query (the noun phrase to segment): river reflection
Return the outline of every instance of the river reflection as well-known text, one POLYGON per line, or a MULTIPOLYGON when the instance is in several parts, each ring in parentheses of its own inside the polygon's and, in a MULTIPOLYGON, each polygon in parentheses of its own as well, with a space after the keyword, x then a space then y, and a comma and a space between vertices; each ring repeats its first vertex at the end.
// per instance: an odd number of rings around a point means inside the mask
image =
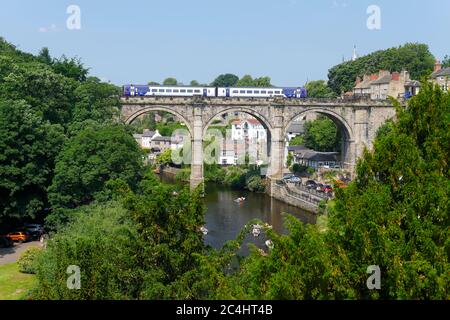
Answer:
MULTIPOLYGON (((315 223, 317 219, 315 215, 272 198, 266 194, 247 191, 233 190, 223 186, 212 184, 208 184, 205 188, 206 193, 205 200, 207 211, 205 217, 207 227, 209 231, 205 238, 205 243, 217 249, 221 248, 226 241, 235 239, 243 227, 252 219, 259 219, 273 226, 273 230, 285 234, 287 232, 283 224, 283 218, 282 213, 289 213, 306 223, 315 223), (233 201, 239 197, 246 197, 245 201, 241 203, 233 201)), ((246 238, 246 242, 251 242, 256 244, 260 247, 264 245, 265 238, 263 234, 256 238, 250 235, 246 238)), ((246 254, 247 250, 244 245, 242 254, 246 254)))
MULTIPOLYGON (((205 216, 206 226, 209 232, 204 237, 206 244, 218 249, 222 247, 226 241, 234 240, 246 224, 253 219, 258 219, 271 225, 276 232, 286 234, 287 232, 283 224, 283 213, 289 213, 305 223, 316 223, 316 217, 314 214, 272 198, 264 193, 255 193, 244 190, 233 190, 227 187, 215 184, 207 184, 205 187, 205 203, 207 210, 205 216), (233 201, 240 197, 246 197, 245 201, 241 203, 233 201)), ((247 244, 252 243, 256 244, 259 248, 264 248, 264 243, 267 239, 262 232, 261 235, 256 238, 249 234, 246 238, 244 244, 239 253, 246 256, 249 252, 247 244)), ((171 178, 163 175, 162 180, 167 183, 177 183, 171 178)))

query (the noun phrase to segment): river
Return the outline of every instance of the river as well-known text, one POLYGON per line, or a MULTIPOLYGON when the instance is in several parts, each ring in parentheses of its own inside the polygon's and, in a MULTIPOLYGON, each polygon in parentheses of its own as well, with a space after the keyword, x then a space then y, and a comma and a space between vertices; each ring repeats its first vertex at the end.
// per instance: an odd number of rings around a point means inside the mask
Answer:
MULTIPOLYGON (((314 214, 272 198, 264 193, 256 193, 245 190, 233 190, 228 187, 216 184, 207 184, 205 187, 205 204, 207 209, 205 216, 206 226, 208 233, 204 237, 206 244, 218 249, 220 249, 226 241, 235 239, 244 226, 252 219, 259 219, 266 223, 272 225, 273 229, 279 233, 287 234, 283 222, 283 213, 289 213, 306 223, 316 223, 316 215, 314 214), (239 197, 245 197, 246 201, 239 203, 233 201, 239 197)), ((256 238, 249 234, 244 242, 248 243, 251 242, 262 248, 266 239, 263 234, 256 238)), ((244 245, 240 253, 244 255, 248 255, 248 247, 244 245)), ((167 177, 163 177, 163 182, 174 183, 173 179, 167 177)))

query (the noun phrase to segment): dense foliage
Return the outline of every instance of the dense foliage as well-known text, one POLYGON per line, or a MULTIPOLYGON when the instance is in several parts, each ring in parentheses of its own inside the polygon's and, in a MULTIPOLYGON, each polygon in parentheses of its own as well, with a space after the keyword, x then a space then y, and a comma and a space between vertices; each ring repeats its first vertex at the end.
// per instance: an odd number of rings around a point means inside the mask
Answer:
POLYGON ((206 249, 199 228, 203 223, 204 208, 198 192, 190 193, 188 189, 177 190, 173 187, 161 184, 153 175, 149 175, 141 181, 138 193, 131 192, 122 180, 112 181, 109 185, 116 197, 115 201, 99 205, 92 205, 75 210, 71 223, 50 240, 47 248, 39 259, 37 269, 38 286, 34 294, 37 299, 178 299, 190 298, 186 285, 183 281, 184 275, 194 269, 199 267, 196 255, 203 254, 206 249), (67 268, 70 264, 80 267, 81 277, 81 290, 71 290, 67 288, 67 268))
POLYGON ((48 206, 46 189, 50 184, 53 177, 53 170, 55 163, 55 158, 58 153, 65 138, 62 127, 57 124, 52 124, 42 118, 23 100, 0 100, 0 200, 0 222, 8 223, 8 221, 33 217, 48 206))
POLYGON ((305 126, 304 143, 306 147, 318 151, 335 151, 339 148, 339 144, 341 141, 340 137, 340 133, 336 125, 332 120, 327 117, 320 117, 313 121, 306 121, 305 126))
POLYGON ((315 81, 311 81, 306 84, 305 87, 307 89, 308 97, 311 98, 334 98, 336 97, 336 93, 330 88, 324 80, 319 80, 315 81))
POLYGON ((47 190, 53 179, 58 156, 65 141, 71 138, 87 128, 110 126, 116 119, 119 109, 118 88, 112 85, 100 82, 98 78, 88 77, 88 71, 77 58, 68 58, 64 56, 58 59, 52 58, 47 48, 42 49, 38 57, 20 51, 0 38, 0 173, 0 222, 13 225, 25 219, 33 218, 37 215, 46 212, 50 209, 47 190))
POLYGON ((399 47, 377 51, 359 58, 354 61, 348 61, 333 67, 329 70, 328 77, 328 86, 338 95, 344 92, 350 91, 353 87, 357 76, 362 77, 366 74, 376 73, 380 70, 387 70, 392 72, 396 71, 400 72, 404 70, 408 71, 413 79, 420 80, 432 72, 435 61, 434 57, 430 52, 428 46, 424 44, 413 43, 409 43, 399 47))
POLYGON ((142 168, 142 153, 132 136, 120 124, 119 125, 105 126, 90 127, 81 131, 75 136, 67 141, 58 157, 53 182, 49 189, 49 198, 53 208, 72 208, 90 203, 96 196, 97 192, 102 192, 107 182, 112 179, 121 179, 134 188, 139 178, 142 168))

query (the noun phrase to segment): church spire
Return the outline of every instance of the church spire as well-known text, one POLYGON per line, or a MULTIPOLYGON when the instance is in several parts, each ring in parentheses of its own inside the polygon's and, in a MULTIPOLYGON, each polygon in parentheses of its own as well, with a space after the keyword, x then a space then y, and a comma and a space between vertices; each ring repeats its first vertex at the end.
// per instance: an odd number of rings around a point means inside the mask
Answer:
POLYGON ((358 58, 356 50, 356 45, 354 45, 352 59, 352 61, 354 61, 358 58))

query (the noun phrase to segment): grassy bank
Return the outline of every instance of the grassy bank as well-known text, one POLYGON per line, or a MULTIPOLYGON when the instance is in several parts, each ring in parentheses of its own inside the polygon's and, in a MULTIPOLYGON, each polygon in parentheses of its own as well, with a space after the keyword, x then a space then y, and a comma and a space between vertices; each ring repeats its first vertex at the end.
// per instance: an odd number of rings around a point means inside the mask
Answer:
POLYGON ((0 300, 20 300, 26 298, 27 294, 33 287, 35 283, 35 275, 26 274, 19 272, 17 263, 13 263, 1 266, 0 267, 0 300))

